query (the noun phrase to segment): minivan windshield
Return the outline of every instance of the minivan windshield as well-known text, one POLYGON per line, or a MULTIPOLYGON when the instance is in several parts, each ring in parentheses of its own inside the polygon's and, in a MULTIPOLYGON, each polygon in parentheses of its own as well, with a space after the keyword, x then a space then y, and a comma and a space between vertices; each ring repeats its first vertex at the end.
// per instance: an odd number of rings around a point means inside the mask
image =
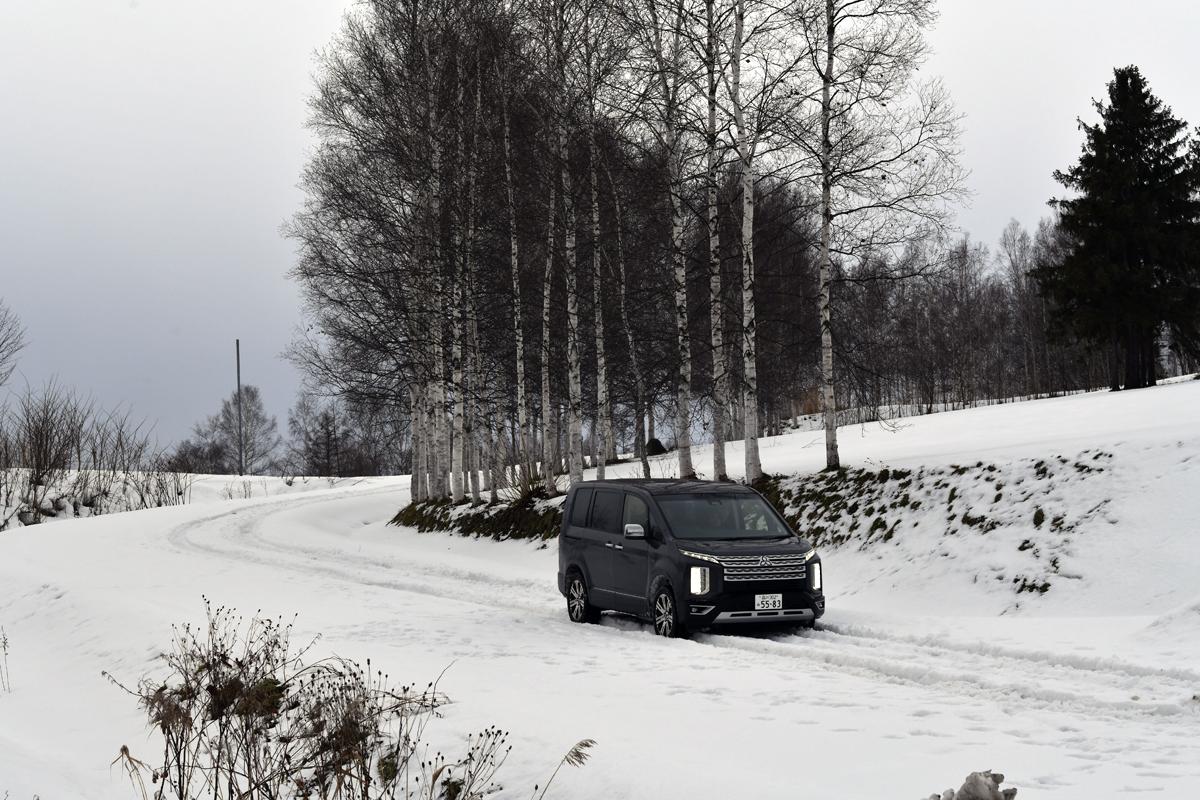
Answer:
POLYGON ((790 532, 763 499, 754 493, 704 493, 659 495, 656 499, 675 537, 679 539, 702 540, 777 539, 791 536, 790 532))

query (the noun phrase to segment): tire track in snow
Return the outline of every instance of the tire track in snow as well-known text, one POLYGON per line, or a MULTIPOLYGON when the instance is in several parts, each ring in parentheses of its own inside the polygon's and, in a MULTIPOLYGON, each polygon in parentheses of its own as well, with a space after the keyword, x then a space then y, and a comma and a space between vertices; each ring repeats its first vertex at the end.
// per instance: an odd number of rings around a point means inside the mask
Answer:
POLYGON ((323 578, 335 578, 352 584, 412 593, 495 608, 504 606, 553 617, 558 608, 558 603, 530 602, 527 596, 553 589, 552 577, 545 582, 512 580, 481 571, 460 569, 445 565, 432 568, 419 562, 357 556, 335 548, 319 548, 292 542, 282 543, 269 539, 262 531, 264 523, 277 514, 290 513, 311 505, 360 500, 365 497, 397 491, 394 487, 361 490, 275 502, 265 502, 185 522, 168 532, 168 539, 176 548, 222 558, 241 560, 323 578), (505 603, 497 603, 498 590, 504 597, 505 603))
POLYGON ((1086 668, 1048 663, 1044 658, 1027 659, 990 654, 986 645, 977 650, 966 644, 915 644, 870 637, 815 631, 768 638, 738 637, 720 634, 699 635, 696 640, 708 645, 742 651, 787 661, 811 662, 889 681, 958 694, 970 698, 1015 703, 1052 710, 1067 710, 1089 717, 1144 720, 1153 718, 1158 725, 1174 721, 1188 737, 1200 737, 1200 703, 1191 700, 1199 684, 1168 677, 1130 675, 1126 669, 1135 665, 1114 664, 1112 668, 1086 668))
POLYGON ((826 635, 876 640, 882 643, 896 643, 937 648, 944 651, 961 652, 1001 659, 1009 659, 1055 666, 1066 666, 1081 670, 1122 674, 1132 678, 1149 677, 1163 677, 1182 682, 1193 688, 1200 687, 1200 672, 1177 668, 1157 668, 1112 658, 1014 648, 981 641, 969 644, 927 636, 916 636, 893 633, 858 624, 822 623, 819 630, 808 635, 826 635))
MULTIPOLYGON (((1118 660, 1006 648, 984 642, 972 643, 893 634, 856 625, 830 625, 823 630, 764 638, 718 634, 698 634, 695 643, 779 660, 789 670, 797 660, 824 665, 871 679, 960 695, 969 698, 1070 712, 1081 716, 1146 721, 1178 727, 1180 735, 1200 738, 1200 705, 1191 699, 1200 687, 1200 673, 1182 669, 1158 670, 1118 660)), ((567 624, 550 581, 515 580, 454 566, 356 555, 334 547, 319 547, 271 540, 262 529, 271 517, 318 504, 357 501, 364 497, 397 491, 394 486, 264 502, 190 521, 174 528, 167 537, 177 547, 226 559, 239 559, 363 586, 418 594, 495 609, 514 610, 567 624)), ((629 629, 629 624, 601 625, 615 635, 629 629)))

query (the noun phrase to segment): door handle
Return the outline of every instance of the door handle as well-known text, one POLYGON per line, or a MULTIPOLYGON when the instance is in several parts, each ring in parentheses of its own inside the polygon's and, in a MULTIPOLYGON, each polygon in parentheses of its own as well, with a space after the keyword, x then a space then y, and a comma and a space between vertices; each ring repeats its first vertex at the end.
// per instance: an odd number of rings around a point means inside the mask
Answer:
POLYGON ((624 549, 623 545, 619 544, 610 545, 618 550, 622 550, 624 549))
POLYGON ((613 543, 609 542, 605 542, 605 547, 609 548, 613 548, 614 547, 613 543))

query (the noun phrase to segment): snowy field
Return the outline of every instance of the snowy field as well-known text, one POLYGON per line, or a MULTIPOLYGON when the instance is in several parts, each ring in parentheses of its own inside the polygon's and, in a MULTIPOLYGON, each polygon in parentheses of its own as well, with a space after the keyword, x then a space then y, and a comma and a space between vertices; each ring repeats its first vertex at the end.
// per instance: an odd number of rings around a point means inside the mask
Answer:
MULTIPOLYGON (((824 552, 828 610, 822 631, 698 636, 691 641, 663 641, 634 620, 607 616, 600 626, 571 626, 555 589, 556 549, 531 543, 481 541, 386 527, 385 522, 407 499, 407 479, 374 479, 231 501, 215 497, 203 504, 70 521, 0 534, 0 623, 9 633, 12 693, 0 695, 0 798, 132 798, 132 788, 111 762, 122 744, 151 760, 155 747, 132 700, 102 678, 102 669, 130 682, 154 672, 173 623, 203 619, 202 595, 252 614, 298 616, 301 631, 324 634, 318 649, 375 664, 407 682, 436 679, 455 702, 430 733, 448 743, 492 723, 510 731, 515 748, 501 775, 508 798, 526 798, 574 742, 589 736, 599 743, 586 767, 560 773, 549 796, 563 798, 920 798, 959 783, 971 770, 998 769, 1024 798, 1200 797, 1200 381, 1128 393, 1103 393, 988 407, 841 430, 846 465, 916 469, 986 461, 1017 472, 1020 464, 1099 451, 1111 454, 1103 471, 1056 487, 1054 501, 1078 512, 1078 526, 1061 552, 1065 576, 1044 594, 1014 595, 1011 588, 981 579, 1013 556, 980 540, 950 542, 932 518, 922 518, 901 544, 824 552)), ((772 473, 812 472, 823 464, 820 434, 799 433, 762 441, 763 468, 772 473)), ((696 448, 697 467, 711 465, 711 452, 696 448)), ((655 460, 657 474, 670 474, 670 458, 655 460)), ((729 465, 741 462, 740 447, 730 447, 729 465)))

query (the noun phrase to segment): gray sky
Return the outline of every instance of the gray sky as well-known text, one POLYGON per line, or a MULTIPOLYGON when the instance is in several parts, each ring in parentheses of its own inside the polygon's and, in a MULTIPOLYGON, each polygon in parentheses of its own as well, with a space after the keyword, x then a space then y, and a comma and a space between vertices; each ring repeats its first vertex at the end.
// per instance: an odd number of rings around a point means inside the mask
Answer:
POLYGON ((970 207, 960 214, 959 225, 984 243, 993 244, 1011 217, 1032 229, 1048 211, 1044 201, 1062 192, 1050 177, 1054 169, 1065 169, 1078 158, 1083 138, 1075 123, 1077 116, 1094 122, 1090 99, 1103 97, 1114 67, 1137 64, 1155 92, 1184 120, 1200 125, 1200 52, 1194 43, 1200 28, 1200 4, 1186 0, 942 0, 940 20, 930 40, 936 51, 928 71, 941 75, 961 111, 966 114, 965 163, 972 172, 970 185, 975 194, 970 207))
MULTIPOLYGON (((294 252, 278 231, 302 200, 295 187, 311 141, 303 127, 314 50, 329 41, 348 2, 342 0, 0 0, 0 296, 23 317, 31 343, 9 388, 56 377, 110 407, 124 403, 153 421, 163 442, 186 435, 192 423, 215 410, 233 387, 233 339, 243 339, 243 380, 261 385, 269 410, 284 420, 301 378, 278 357, 299 321, 298 297, 285 276, 294 252)), ((1179 116, 1200 123, 1200 53, 1194 46, 1200 7, 1189 0, 943 0, 928 72, 942 75, 966 119, 965 156, 975 197, 959 219, 963 228, 990 245, 1011 217, 1033 228, 1055 190, 1049 173, 1072 162, 1081 142, 1073 119, 1089 113, 1089 98, 1101 95, 1113 67, 1136 62, 1179 116)))

